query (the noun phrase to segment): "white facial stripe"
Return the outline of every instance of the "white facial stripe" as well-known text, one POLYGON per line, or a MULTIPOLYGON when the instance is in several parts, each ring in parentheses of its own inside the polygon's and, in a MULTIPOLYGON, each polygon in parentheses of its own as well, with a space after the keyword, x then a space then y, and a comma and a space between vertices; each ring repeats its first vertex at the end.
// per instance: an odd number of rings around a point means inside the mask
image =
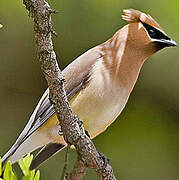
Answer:
POLYGON ((143 26, 143 25, 140 21, 138 24, 138 30, 140 30, 143 26))

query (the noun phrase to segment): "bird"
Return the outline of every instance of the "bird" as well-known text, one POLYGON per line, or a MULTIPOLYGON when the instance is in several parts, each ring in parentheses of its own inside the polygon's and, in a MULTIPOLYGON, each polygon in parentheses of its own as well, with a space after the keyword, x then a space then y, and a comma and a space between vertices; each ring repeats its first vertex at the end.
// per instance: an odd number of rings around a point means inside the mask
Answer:
MULTIPOLYGON (((65 87, 67 98, 74 114, 76 114, 83 122, 84 127, 91 139, 92 139, 107 129, 117 118, 125 107, 131 93, 138 78, 142 66, 148 58, 160 50, 166 47, 177 46, 177 43, 169 37, 167 35, 160 26, 150 15, 134 9, 125 9, 123 12, 122 19, 128 22, 127 24, 116 32, 112 37, 103 43, 89 50, 70 63, 62 72, 62 73, 65 78, 65 87)), ((34 169, 36 168, 49 158, 67 146, 67 144, 64 139, 54 107, 49 99, 49 89, 47 89, 42 96, 37 105, 34 111, 31 115, 25 127, 9 151, 2 157, 2 164, 9 160, 12 164, 16 162, 27 154, 37 149, 41 148, 41 149, 32 162, 30 169, 34 169)))

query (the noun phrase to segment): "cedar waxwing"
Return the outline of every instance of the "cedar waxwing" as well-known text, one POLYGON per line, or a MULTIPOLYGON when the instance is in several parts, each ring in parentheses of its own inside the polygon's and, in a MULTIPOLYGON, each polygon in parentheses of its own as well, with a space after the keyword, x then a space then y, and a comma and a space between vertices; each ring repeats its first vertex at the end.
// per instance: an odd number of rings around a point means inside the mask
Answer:
MULTIPOLYGON (((78 115, 79 118, 83 120, 84 127, 92 139, 104 131, 119 115, 125 106, 138 77, 141 68, 146 59, 164 47, 177 46, 177 43, 169 38, 155 20, 151 16, 136 10, 130 9, 125 10, 122 19, 128 21, 128 24, 116 32, 109 40, 89 50, 75 60, 63 70, 63 74, 66 80, 65 85, 66 94, 74 114, 78 115)), ((41 98, 24 129, 12 147, 2 158, 2 162, 9 160, 14 163, 27 154, 41 147, 44 147, 39 153, 33 161, 31 165, 31 169, 35 168, 51 156, 62 149, 67 145, 60 130, 59 122, 55 113, 55 110, 49 99, 49 89, 47 89, 41 98)))

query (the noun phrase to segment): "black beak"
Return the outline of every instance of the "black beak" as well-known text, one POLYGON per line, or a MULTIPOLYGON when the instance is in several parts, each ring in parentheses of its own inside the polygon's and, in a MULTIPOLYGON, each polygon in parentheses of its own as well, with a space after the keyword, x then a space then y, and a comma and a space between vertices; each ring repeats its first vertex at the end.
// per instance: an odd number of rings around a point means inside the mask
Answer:
POLYGON ((166 47, 172 46, 176 47, 174 46, 178 46, 178 45, 174 40, 170 39, 171 40, 163 40, 163 43, 166 44, 166 47))
POLYGON ((158 50, 162 49, 166 47, 175 47, 179 45, 173 40, 168 38, 169 39, 165 39, 155 40, 153 41, 155 44, 158 50))

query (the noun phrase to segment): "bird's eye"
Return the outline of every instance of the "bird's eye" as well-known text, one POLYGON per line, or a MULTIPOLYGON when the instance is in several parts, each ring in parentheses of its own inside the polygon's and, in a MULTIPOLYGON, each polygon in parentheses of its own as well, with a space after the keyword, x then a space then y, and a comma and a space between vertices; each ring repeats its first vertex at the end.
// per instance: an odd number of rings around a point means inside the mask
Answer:
POLYGON ((156 35, 156 32, 152 29, 149 30, 149 34, 152 38, 153 37, 156 35))

